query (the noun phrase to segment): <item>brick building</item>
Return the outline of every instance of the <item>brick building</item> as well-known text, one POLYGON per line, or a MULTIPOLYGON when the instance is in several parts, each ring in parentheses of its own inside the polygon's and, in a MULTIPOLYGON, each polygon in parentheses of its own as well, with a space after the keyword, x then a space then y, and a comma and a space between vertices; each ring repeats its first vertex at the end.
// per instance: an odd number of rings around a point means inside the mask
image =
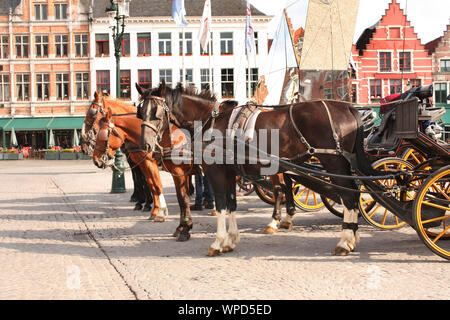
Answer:
POLYGON ((374 25, 366 29, 352 48, 352 56, 356 66, 356 74, 352 81, 353 101, 362 104, 378 104, 381 99, 391 94, 403 92, 413 86, 433 84, 432 59, 419 38, 407 17, 396 0, 392 0, 381 19, 374 25))
POLYGON ((66 147, 70 147, 74 129, 80 129, 91 98, 90 85, 90 65, 92 61, 89 54, 89 0, 0 0, 0 129, 2 133, 0 137, 2 146, 8 146, 10 132, 14 127, 20 146, 29 145, 35 148, 47 148, 49 129, 53 130, 57 144, 66 147))
MULTIPOLYGON (((441 106, 450 109, 450 101, 446 99, 450 93, 450 23, 444 32, 444 35, 426 44, 425 46, 429 53, 432 57, 433 65, 432 69, 433 73, 434 101, 436 106, 441 106)), ((446 123, 450 123, 450 113, 449 111, 447 115, 449 119, 446 123)))

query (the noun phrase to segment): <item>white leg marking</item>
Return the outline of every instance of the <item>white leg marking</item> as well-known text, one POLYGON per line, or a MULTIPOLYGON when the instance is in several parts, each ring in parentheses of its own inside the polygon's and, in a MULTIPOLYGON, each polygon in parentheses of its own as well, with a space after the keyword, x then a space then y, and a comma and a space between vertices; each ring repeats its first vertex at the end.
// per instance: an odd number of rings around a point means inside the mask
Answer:
POLYGON ((226 231, 226 210, 221 210, 217 215, 217 226, 216 239, 212 245, 211 246, 213 249, 218 250, 222 250, 224 244, 228 237, 228 235, 226 231))
POLYGON ((229 216, 229 230, 228 228, 229 243, 230 247, 234 249, 236 245, 240 240, 239 230, 237 224, 236 214, 235 212, 231 212, 229 216))
POLYGON ((163 216, 168 216, 168 210, 166 202, 163 194, 161 193, 159 197, 160 201, 160 213, 159 211, 158 215, 163 216))
POLYGON ((292 216, 288 214, 285 214, 285 216, 283 220, 282 221, 282 222, 289 223, 291 224, 295 216, 295 215, 292 216))
POLYGON ((270 227, 276 230, 278 229, 279 222, 275 219, 272 219, 270 223, 269 223, 267 227, 270 227))
MULTIPOLYGON (((360 242, 359 241, 359 237, 358 233, 354 234, 353 230, 347 229, 343 229, 341 234, 341 238, 337 246, 342 248, 350 252, 351 251, 355 250, 356 246, 356 243, 360 242)), ((359 211, 355 209, 349 210, 344 206, 344 217, 343 222, 350 223, 357 223, 358 221, 358 217, 359 211)))

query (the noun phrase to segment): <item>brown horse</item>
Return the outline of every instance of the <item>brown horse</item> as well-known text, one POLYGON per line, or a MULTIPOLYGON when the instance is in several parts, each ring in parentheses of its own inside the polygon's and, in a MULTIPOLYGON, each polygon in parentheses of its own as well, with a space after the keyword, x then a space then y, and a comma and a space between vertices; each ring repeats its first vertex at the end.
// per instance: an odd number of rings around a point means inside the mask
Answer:
MULTIPOLYGON (((131 107, 125 108, 121 102, 113 99, 102 99, 104 117, 99 120, 99 134, 98 132, 93 158, 94 163, 99 167, 102 168, 112 165, 112 160, 116 151, 124 142, 128 141, 134 144, 140 145, 141 125, 142 121, 136 118, 136 107, 131 107)), ((173 235, 179 241, 186 241, 190 239, 190 234, 193 224, 189 203, 189 179, 191 174, 195 173, 192 165, 176 165, 171 161, 163 161, 161 164, 163 169, 171 173, 175 184, 177 196, 180 208, 180 222, 173 235)), ((150 152, 137 151, 131 153, 134 162, 139 165, 147 180, 152 189, 155 204, 152 216, 157 221, 165 221, 162 217, 158 216, 159 202, 159 196, 162 191, 162 186, 159 173, 158 162, 150 152)), ((160 142, 161 146, 177 145, 183 142, 184 137, 180 131, 169 134, 169 131, 165 131, 160 142)))
MULTIPOLYGON (((341 238, 333 253, 337 255, 346 255, 355 250, 358 240, 358 202, 359 194, 353 191, 358 189, 355 182, 347 177, 352 175, 350 160, 354 158, 355 170, 368 174, 374 173, 364 154, 363 145, 363 134, 358 111, 346 102, 320 100, 284 106, 275 106, 273 111, 260 113, 254 128, 258 131, 269 130, 267 141, 278 140, 265 146, 258 141, 257 148, 266 152, 267 159, 259 159, 258 164, 251 164, 247 161, 243 167, 246 174, 260 176, 263 169, 273 165, 277 167, 277 172, 286 172, 292 168, 289 164, 301 165, 313 155, 319 159, 325 171, 332 174, 331 179, 335 187, 304 174, 298 174, 292 177, 306 187, 344 205, 344 215, 341 238), (278 156, 269 158, 267 154, 278 156)), ((218 111, 212 100, 196 94, 180 85, 175 89, 167 88, 163 82, 157 89, 144 90, 137 85, 142 101, 139 112, 144 120, 158 120, 152 116, 159 113, 161 108, 167 109, 161 130, 167 129, 172 123, 193 133, 196 126, 195 121, 201 121, 201 128, 203 133, 212 128, 218 132, 213 142, 226 140, 231 110, 218 111), (164 97, 164 104, 157 103, 153 96, 164 97)), ((216 239, 208 251, 209 257, 235 249, 239 236, 235 215, 237 203, 235 194, 236 174, 241 174, 234 163, 202 162, 214 190, 218 220, 216 239), (230 214, 229 229, 226 233, 226 213, 230 214)), ((143 126, 144 149, 154 148, 154 138, 160 133, 156 130, 146 130, 143 126)), ((250 150, 247 145, 244 153, 245 159, 249 159, 250 150)), ((201 152, 214 143, 207 140, 201 152)), ((232 145, 235 151, 238 146, 232 145)))
MULTIPOLYGON (((102 101, 101 103, 103 97, 101 92, 94 92, 94 99, 86 113, 82 128, 80 145, 83 153, 90 156, 93 156, 98 130, 98 120, 103 116, 102 101)), ((133 185, 134 185, 133 194, 131 195, 130 202, 135 202, 135 210, 151 211, 153 200, 153 198, 144 175, 142 173, 139 167, 133 162, 128 154, 127 145, 124 150, 127 156, 126 159, 132 171, 133 185), (145 203, 144 207, 141 205, 145 203)), ((139 146, 131 146, 132 149, 136 149, 139 146)), ((167 210, 166 206, 162 210, 167 210)))

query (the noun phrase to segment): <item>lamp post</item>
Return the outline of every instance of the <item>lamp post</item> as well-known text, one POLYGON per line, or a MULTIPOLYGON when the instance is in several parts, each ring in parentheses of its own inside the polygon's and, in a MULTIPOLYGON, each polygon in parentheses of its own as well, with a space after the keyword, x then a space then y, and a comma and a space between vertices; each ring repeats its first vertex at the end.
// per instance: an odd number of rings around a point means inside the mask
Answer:
MULTIPOLYGON (((120 62, 125 25, 125 20, 129 12, 129 2, 132 0, 115 0, 117 1, 110 0, 110 7, 106 8, 106 13, 107 13, 112 31, 112 35, 114 46, 114 54, 116 61, 116 98, 121 98, 120 87, 120 62)), ((126 192, 124 171, 125 167, 124 162, 124 155, 119 147, 116 153, 115 158, 115 168, 113 168, 113 173, 111 193, 122 193, 126 192)))

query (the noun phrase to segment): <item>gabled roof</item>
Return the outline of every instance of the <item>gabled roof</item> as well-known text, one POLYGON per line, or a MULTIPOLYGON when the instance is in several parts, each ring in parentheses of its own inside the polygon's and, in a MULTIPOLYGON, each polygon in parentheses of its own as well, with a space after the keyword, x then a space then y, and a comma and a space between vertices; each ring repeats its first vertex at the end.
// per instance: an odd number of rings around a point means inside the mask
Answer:
POLYGON ((379 20, 376 24, 368 28, 366 28, 358 39, 356 43, 356 49, 359 50, 359 54, 362 55, 362 51, 365 50, 367 45, 369 44, 372 37, 376 30, 376 29, 379 25, 380 21, 379 20))
POLYGON ((425 48, 431 56, 434 53, 437 47, 440 43, 443 38, 443 36, 441 36, 431 41, 426 44, 425 43, 425 48))
MULTIPOLYGON (((172 0, 135 0, 130 2, 130 17, 170 17, 172 10, 172 0)), ((212 16, 245 16, 246 12, 246 2, 243 0, 211 0, 211 4, 212 16)), ((186 16, 190 16, 201 17, 203 13, 204 1, 200 0, 185 0, 186 16)), ((105 9, 110 6, 110 0, 94 0, 94 18, 107 17, 105 9)), ((252 6, 251 9, 252 16, 266 16, 264 14, 252 6)))
POLYGON ((9 14, 10 7, 11 9, 12 7, 12 11, 14 11, 16 7, 20 4, 21 0, 0 0, 0 14, 9 14))

